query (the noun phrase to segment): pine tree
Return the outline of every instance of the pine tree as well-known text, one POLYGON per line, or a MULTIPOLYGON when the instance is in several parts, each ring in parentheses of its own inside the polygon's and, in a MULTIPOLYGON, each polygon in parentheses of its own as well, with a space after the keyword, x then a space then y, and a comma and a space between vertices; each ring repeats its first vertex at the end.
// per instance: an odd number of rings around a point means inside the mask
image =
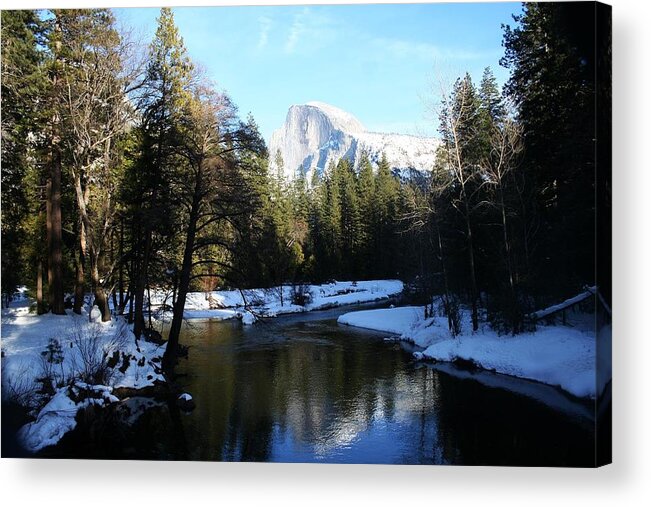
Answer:
POLYGON ((506 113, 503 98, 498 86, 497 81, 490 67, 486 67, 483 73, 478 92, 480 104, 480 110, 485 119, 491 119, 493 122, 498 121, 504 117, 506 113))
POLYGON ((531 264, 537 267, 535 291, 542 297, 553 299, 573 293, 583 284, 593 284, 595 271, 593 247, 594 243, 595 105, 595 23, 582 23, 584 19, 595 19, 595 5, 587 3, 526 3, 523 14, 515 17, 516 27, 504 26, 505 55, 501 63, 512 71, 506 87, 507 96, 515 103, 524 135, 524 161, 532 196, 530 214, 535 214, 539 224, 537 237, 531 241, 531 264))
POLYGON ((373 265, 372 261, 374 256, 373 249, 374 245, 373 241, 374 237, 373 222, 375 211, 376 213, 374 200, 375 192, 375 180, 372 165, 366 153, 363 153, 360 160, 357 182, 357 190, 359 205, 360 220, 359 237, 359 268, 360 270, 359 277, 363 279, 371 276, 373 265))
POLYGON ((38 204, 35 210, 31 204, 40 200, 36 195, 31 201, 28 189, 28 172, 37 170, 31 162, 36 145, 34 139, 42 119, 38 105, 44 96, 46 80, 41 68, 43 56, 38 49, 39 40, 42 36, 44 27, 36 11, 24 10, 2 10, 2 90, 0 95, 2 112, 1 142, 2 238, 2 284, 3 304, 7 304, 21 281, 26 277, 36 280, 36 272, 18 266, 35 265, 42 262, 41 253, 38 261, 33 262, 25 257, 25 249, 29 248, 30 235, 39 233, 38 221, 33 221, 34 214, 38 214, 38 204))
POLYGON ((395 269, 396 265, 396 242, 394 222, 397 216, 396 204, 398 196, 399 186, 397 181, 392 175, 390 166, 385 154, 383 153, 377 169, 375 180, 375 191, 374 195, 375 211, 373 218, 373 224, 375 240, 374 249, 377 262, 375 276, 379 278, 384 277, 392 277, 396 275, 395 269))
POLYGON ((143 90, 137 105, 142 113, 142 162, 138 165, 139 175, 133 180, 138 184, 134 189, 136 200, 134 221, 140 231, 134 238, 138 243, 133 247, 137 258, 137 278, 134 285, 134 332, 138 338, 142 333, 145 325, 143 312, 145 288, 147 284, 154 247, 155 233, 159 232, 163 237, 172 230, 170 222, 173 213, 168 209, 173 197, 169 195, 168 174, 174 170, 174 161, 177 156, 175 147, 178 143, 178 128, 184 108, 190 99, 188 90, 191 82, 194 67, 189 58, 182 39, 174 22, 174 17, 171 8, 162 8, 155 36, 149 48, 149 58, 143 90))
POLYGON ((359 250, 361 229, 360 222, 361 218, 360 211, 360 206, 357 191, 357 183, 356 174, 350 161, 344 158, 340 160, 335 169, 338 174, 339 190, 339 200, 341 204, 341 227, 340 225, 341 237, 340 241, 341 247, 341 259, 344 264, 342 267, 344 277, 356 279, 359 277, 359 250))

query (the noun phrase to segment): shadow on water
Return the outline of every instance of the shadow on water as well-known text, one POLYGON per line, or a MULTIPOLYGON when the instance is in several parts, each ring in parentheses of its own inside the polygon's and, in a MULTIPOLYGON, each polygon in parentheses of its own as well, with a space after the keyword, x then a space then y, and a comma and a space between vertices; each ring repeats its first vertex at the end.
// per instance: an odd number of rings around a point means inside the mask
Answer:
POLYGON ((239 321, 203 321, 185 329, 181 341, 190 346, 190 357, 179 364, 179 384, 194 397, 196 408, 191 414, 180 413, 174 404, 157 403, 141 411, 139 418, 133 410, 129 426, 122 422, 106 425, 104 441, 96 435, 89 442, 88 431, 74 431, 58 446, 43 455, 155 459, 300 462, 592 466, 594 462, 594 433, 591 407, 548 386, 485 372, 466 372, 447 365, 426 366, 413 360, 408 345, 385 341, 384 334, 336 325, 337 310, 289 316, 253 326, 243 327, 239 321))

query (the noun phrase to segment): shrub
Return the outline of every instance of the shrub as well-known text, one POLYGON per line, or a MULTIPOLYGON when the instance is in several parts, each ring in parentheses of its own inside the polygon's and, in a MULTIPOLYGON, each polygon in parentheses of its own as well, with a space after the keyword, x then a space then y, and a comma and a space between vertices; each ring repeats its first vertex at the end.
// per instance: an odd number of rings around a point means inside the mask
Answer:
POLYGON ((292 304, 300 306, 305 306, 311 302, 313 298, 309 285, 301 283, 292 286, 291 297, 292 304))
POLYGON ((112 337, 104 337, 101 326, 97 324, 86 326, 76 325, 72 335, 72 340, 75 350, 71 360, 72 368, 72 377, 88 384, 108 384, 115 371, 109 366, 110 359, 114 354, 124 348, 127 342, 126 325, 123 323, 112 337))

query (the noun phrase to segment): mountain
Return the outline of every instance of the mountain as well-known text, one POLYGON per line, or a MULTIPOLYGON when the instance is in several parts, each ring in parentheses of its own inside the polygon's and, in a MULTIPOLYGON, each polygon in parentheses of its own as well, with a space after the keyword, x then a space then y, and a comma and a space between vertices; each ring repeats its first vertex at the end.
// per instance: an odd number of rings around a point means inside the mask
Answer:
POLYGON ((302 172, 309 180, 315 170, 321 175, 332 160, 336 163, 343 157, 347 158, 357 167, 362 153, 366 152, 370 160, 376 165, 384 152, 394 172, 407 177, 411 173, 431 170, 434 163, 438 140, 434 138, 397 134, 370 132, 353 115, 331 105, 319 102, 309 102, 305 104, 291 106, 283 126, 272 134, 269 145, 272 171, 278 171, 278 154, 282 161, 284 176, 291 180, 302 172))

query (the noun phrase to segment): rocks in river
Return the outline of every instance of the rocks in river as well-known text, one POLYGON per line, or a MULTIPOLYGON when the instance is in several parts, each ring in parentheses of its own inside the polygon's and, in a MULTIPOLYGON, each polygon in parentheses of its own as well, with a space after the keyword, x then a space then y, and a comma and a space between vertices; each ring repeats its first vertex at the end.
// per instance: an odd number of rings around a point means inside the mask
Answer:
POLYGON ((192 397, 189 393, 183 393, 177 397, 177 405, 180 410, 188 412, 193 411, 196 405, 192 397))

